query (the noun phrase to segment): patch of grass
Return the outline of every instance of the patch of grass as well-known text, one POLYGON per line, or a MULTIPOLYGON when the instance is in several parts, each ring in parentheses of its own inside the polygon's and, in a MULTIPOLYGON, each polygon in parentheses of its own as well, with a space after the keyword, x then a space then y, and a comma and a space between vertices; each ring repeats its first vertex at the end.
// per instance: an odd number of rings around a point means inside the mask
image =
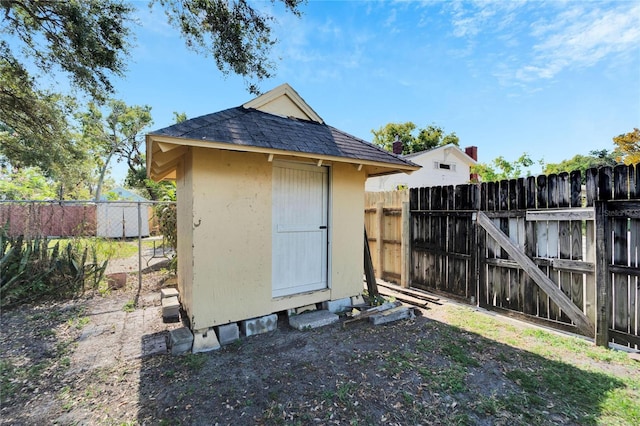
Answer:
POLYGON ((533 376, 532 372, 528 371, 518 370, 513 370, 505 373, 505 376, 511 380, 519 386, 525 391, 531 393, 537 392, 540 388, 540 381, 533 376))
POLYGON ((415 399, 414 395, 408 392, 404 391, 402 391, 401 394, 404 404, 410 406, 414 404, 415 399))
POLYGON ((187 354, 178 358, 181 365, 188 369, 192 372, 196 372, 202 369, 207 361, 207 356, 204 354, 187 354))
POLYGON ((436 372, 435 379, 441 390, 443 390, 453 394, 459 393, 465 391, 467 388, 465 380, 467 373, 465 368, 459 365, 452 365, 454 366, 436 372))
POLYGON ((468 354, 468 350, 466 345, 462 345, 457 342, 445 342, 442 346, 442 352, 450 357, 454 361, 466 367, 472 366, 473 367, 479 367, 479 362, 468 354))
POLYGON ((329 401, 333 400, 335 396, 335 392, 330 390, 323 390, 321 394, 321 396, 322 400, 329 401))
POLYGON ((79 251, 83 251, 86 246, 95 250, 98 261, 101 262, 112 259, 127 258, 135 255, 138 251, 138 247, 137 240, 131 241, 126 241, 102 238, 78 238, 66 239, 53 239, 49 241, 49 248, 53 248, 56 243, 60 242, 60 247, 64 247, 69 243, 79 251))
POLYGON ((336 395, 337 399, 344 404, 348 404, 350 399, 353 393, 357 388, 356 384, 352 382, 348 382, 344 383, 337 384, 336 395))
POLYGON ((476 411, 485 414, 493 416, 497 414, 501 410, 505 407, 501 400, 497 397, 495 393, 491 393, 493 394, 487 396, 481 395, 475 406, 476 411))
POLYGON ((134 300, 130 300, 126 302, 127 303, 123 306, 122 310, 129 313, 135 311, 136 308, 134 300))
POLYGON ((607 348, 595 346, 594 344, 584 339, 570 336, 566 336, 540 329, 527 329, 521 334, 533 338, 540 346, 536 353, 544 352, 552 354, 554 349, 562 349, 566 351, 578 354, 583 354, 592 359, 598 361, 610 363, 612 362, 624 364, 629 364, 630 360, 625 352, 613 350, 607 348))
POLYGON ((389 374, 394 375, 408 370, 412 368, 413 366, 412 362, 414 357, 413 353, 407 352, 393 351, 386 354, 385 361, 385 366, 384 368, 389 374))
POLYGON ((83 317, 73 317, 67 320, 67 325, 72 328, 75 328, 79 330, 85 327, 90 321, 89 317, 81 316, 83 317))
POLYGON ((416 349, 421 352, 428 353, 430 353, 434 351, 437 347, 437 342, 433 339, 421 339, 417 341, 416 345, 416 349))
POLYGON ((16 368, 12 363, 6 360, 0 360, 0 393, 3 395, 9 395, 14 392, 15 387, 14 380, 16 376, 15 373, 16 368))

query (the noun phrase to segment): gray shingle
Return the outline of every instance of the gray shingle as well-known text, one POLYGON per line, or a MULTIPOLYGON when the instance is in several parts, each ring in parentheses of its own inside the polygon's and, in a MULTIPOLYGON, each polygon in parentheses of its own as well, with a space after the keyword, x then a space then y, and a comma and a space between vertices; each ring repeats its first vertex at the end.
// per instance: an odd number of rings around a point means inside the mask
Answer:
POLYGON ((409 161, 398 157, 370 143, 328 125, 315 122, 277 116, 254 109, 236 107, 185 121, 150 133, 154 135, 227 143, 236 145, 269 148, 312 154, 316 154, 406 166, 417 166, 409 161))

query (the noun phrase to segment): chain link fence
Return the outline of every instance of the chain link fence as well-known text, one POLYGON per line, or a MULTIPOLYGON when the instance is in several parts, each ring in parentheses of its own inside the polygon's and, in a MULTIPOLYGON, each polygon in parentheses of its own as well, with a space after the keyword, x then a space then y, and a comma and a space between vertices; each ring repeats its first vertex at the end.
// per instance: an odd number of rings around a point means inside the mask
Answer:
POLYGON ((0 201, 0 227, 5 238, 23 238, 27 240, 49 240, 49 248, 55 245, 56 239, 66 243, 68 240, 81 241, 83 245, 98 250, 101 257, 108 260, 105 274, 124 273, 137 273, 140 288, 144 270, 157 264, 172 259, 175 255, 174 247, 176 238, 175 221, 175 202, 135 201, 0 201), (99 249, 108 246, 107 250, 99 249))

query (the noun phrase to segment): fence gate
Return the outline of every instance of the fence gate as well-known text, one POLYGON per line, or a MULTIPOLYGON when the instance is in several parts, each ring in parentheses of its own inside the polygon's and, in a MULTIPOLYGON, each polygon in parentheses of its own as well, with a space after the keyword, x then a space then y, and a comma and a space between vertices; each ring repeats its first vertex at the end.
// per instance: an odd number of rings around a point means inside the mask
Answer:
POLYGON ((638 302, 640 291, 640 179, 635 165, 588 169, 584 181, 579 171, 472 185, 410 189, 410 285, 525 319, 595 337, 600 345, 610 341, 640 349, 640 316, 638 302))

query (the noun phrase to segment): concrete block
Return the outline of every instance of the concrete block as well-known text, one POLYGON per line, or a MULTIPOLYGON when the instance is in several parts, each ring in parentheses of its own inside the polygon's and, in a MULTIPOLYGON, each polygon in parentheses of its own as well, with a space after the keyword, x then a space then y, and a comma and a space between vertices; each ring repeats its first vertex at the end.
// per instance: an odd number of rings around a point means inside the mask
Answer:
POLYGON ((170 346, 172 355, 177 355, 185 353, 191 350, 193 343, 193 335, 189 329, 185 327, 181 327, 170 331, 170 346))
POLYGON ((326 310, 318 310, 320 311, 309 312, 299 315, 289 317, 289 322, 290 326, 299 330, 303 330, 317 328, 335 323, 339 321, 339 316, 326 310))
POLYGON ((414 314, 413 309, 405 306, 398 306, 393 308, 392 308, 371 316, 369 318, 370 323, 374 325, 379 325, 387 323, 404 319, 414 318, 414 314))
POLYGON ((219 341, 223 345, 229 344, 234 342, 239 339, 239 329, 238 324, 234 322, 229 324, 223 325, 217 327, 219 341))
POLYGON ((179 316, 180 305, 177 296, 172 296, 174 297, 169 297, 162 299, 162 315, 164 319, 173 318, 179 316))
POLYGON ((170 287, 166 287, 168 288, 162 288, 161 291, 161 299, 163 299, 171 297, 178 297, 179 295, 178 291, 176 288, 170 287))
POLYGON ((347 297, 347 298, 323 302, 322 305, 323 309, 333 313, 339 313, 344 312, 350 309, 351 304, 351 298, 347 297))
POLYGON ((358 296, 353 296, 351 297, 351 301, 352 305, 360 305, 365 304, 365 301, 362 295, 356 295, 358 296))
POLYGON ((193 342, 192 353, 206 352, 219 349, 221 346, 216 335, 215 331, 211 328, 207 329, 197 330, 193 333, 193 342))
POLYGON ((248 320, 242 321, 241 324, 242 333, 246 336, 250 336, 264 333, 277 330, 278 314, 272 314, 265 316, 248 320))

